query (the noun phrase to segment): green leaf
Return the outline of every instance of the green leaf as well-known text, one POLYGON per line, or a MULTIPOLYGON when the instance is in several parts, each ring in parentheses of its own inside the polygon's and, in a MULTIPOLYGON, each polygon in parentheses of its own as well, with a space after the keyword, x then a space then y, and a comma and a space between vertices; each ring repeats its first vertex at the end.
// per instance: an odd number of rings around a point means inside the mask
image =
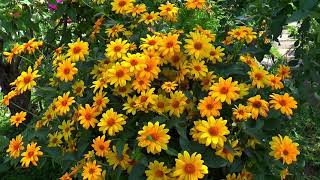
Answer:
POLYGON ((5 136, 0 136, 0 151, 2 151, 9 143, 9 139, 5 136))
POLYGON ((179 152, 176 150, 172 148, 168 147, 169 148, 165 151, 168 155, 173 156, 177 156, 179 152))
POLYGON ((145 166, 141 164, 137 164, 139 165, 135 165, 132 170, 132 173, 130 173, 128 179, 131 180, 137 180, 146 179, 144 178, 145 166))
POLYGON ((214 154, 215 153, 211 150, 209 150, 204 154, 203 158, 205 162, 206 165, 211 168, 219 168, 227 166, 228 163, 229 162, 224 159, 214 154))

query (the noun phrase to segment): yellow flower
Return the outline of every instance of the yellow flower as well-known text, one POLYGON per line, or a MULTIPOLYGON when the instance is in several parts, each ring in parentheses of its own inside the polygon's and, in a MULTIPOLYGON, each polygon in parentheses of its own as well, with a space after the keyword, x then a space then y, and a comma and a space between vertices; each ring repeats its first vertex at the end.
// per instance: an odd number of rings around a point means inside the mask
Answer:
POLYGON ((231 104, 231 101, 237 100, 239 98, 239 94, 237 92, 241 91, 240 90, 240 88, 238 86, 238 81, 232 81, 232 77, 231 77, 226 80, 224 80, 221 76, 218 83, 214 83, 214 84, 210 89, 209 95, 210 95, 218 100, 222 102, 227 102, 225 103, 231 104))
POLYGON ((288 93, 286 93, 283 95, 281 95, 273 93, 273 94, 269 96, 273 99, 268 103, 270 103, 270 107, 276 109, 276 110, 280 110, 281 113, 286 115, 287 116, 291 116, 293 113, 292 109, 296 109, 297 107, 297 103, 293 97, 290 97, 288 93))
POLYGON ((24 150, 23 141, 23 136, 20 134, 18 135, 14 138, 10 140, 9 146, 7 150, 6 151, 8 154, 9 152, 10 157, 17 158, 20 156, 20 151, 24 150))
POLYGON ((108 86, 106 78, 99 78, 98 80, 94 81, 93 80, 93 85, 90 87, 95 89, 93 91, 94 93, 98 90, 101 91, 106 88, 108 87, 108 86))
POLYGON ((174 55, 166 57, 169 59, 167 61, 173 66, 178 69, 186 62, 186 58, 187 58, 185 54, 182 52, 178 52, 180 53, 175 53, 174 55))
POLYGON ((132 91, 133 93, 132 85, 127 83, 126 86, 120 87, 122 86, 119 86, 113 89, 113 95, 124 97, 130 96, 129 95, 132 91))
POLYGON ((146 5, 142 3, 143 4, 137 4, 133 6, 130 6, 127 12, 127 13, 131 13, 132 17, 136 17, 136 16, 141 14, 145 12, 146 10, 146 5))
POLYGON ((9 106, 10 102, 11 99, 17 95, 17 92, 15 91, 10 91, 7 95, 6 94, 0 102, 4 105, 7 106, 9 106))
POLYGON ((92 180, 96 180, 100 175, 101 177, 102 168, 101 170, 101 165, 96 164, 96 161, 92 161, 94 162, 88 162, 84 165, 82 175, 84 180, 85 179, 92 180))
POLYGON ((220 116, 220 114, 219 110, 223 109, 222 108, 222 103, 219 101, 210 96, 208 96, 201 100, 200 101, 198 106, 198 110, 200 110, 201 117, 205 117, 204 116, 208 117, 212 116, 217 117, 215 116, 220 116))
POLYGON ((227 174, 226 179, 227 180, 238 180, 239 179, 235 173, 231 173, 233 174, 227 174))
POLYGON ((251 111, 252 118, 256 120, 258 117, 260 115, 264 117, 267 117, 269 109, 269 105, 267 101, 263 100, 260 95, 257 95, 248 99, 248 106, 250 113, 251 111))
POLYGON ((62 140, 61 140, 63 136, 63 134, 56 132, 53 134, 49 133, 48 136, 49 138, 49 142, 48 147, 60 147, 61 143, 62 145, 62 140))
POLYGON ((71 134, 72 131, 76 129, 72 126, 72 122, 69 120, 67 121, 63 121, 62 124, 57 127, 60 129, 61 129, 63 134, 64 138, 66 141, 70 138, 71 134))
POLYGON ((123 125, 127 124, 126 123, 126 117, 122 114, 118 114, 118 113, 113 111, 113 108, 112 108, 108 110, 103 114, 102 113, 102 118, 98 124, 99 128, 99 131, 103 132, 103 134, 107 134, 105 133, 107 132, 109 136, 113 136, 117 133, 123 130, 123 125))
POLYGON ((133 5, 134 0, 113 0, 113 2, 111 2, 112 7, 112 11, 115 11, 116 14, 126 14, 128 11, 133 5))
POLYGON ((106 76, 110 84, 116 86, 114 87, 121 86, 125 86, 127 81, 130 81, 131 79, 130 75, 132 74, 129 72, 129 68, 125 67, 124 65, 117 62, 112 68, 108 70, 106 76))
POLYGON ((288 79, 291 77, 291 71, 289 66, 282 65, 281 64, 277 70, 278 76, 281 77, 281 80, 288 79))
POLYGON ((153 124, 152 122, 148 122, 148 125, 143 126, 142 130, 138 131, 139 136, 137 138, 138 142, 138 146, 142 147, 146 147, 148 153, 156 154, 161 152, 163 150, 161 149, 167 150, 167 144, 169 143, 170 137, 167 133, 169 132, 169 129, 165 129, 165 124, 159 125, 159 122, 157 122, 153 124))
POLYGON ((162 40, 160 42, 160 46, 159 50, 163 56, 171 56, 175 54, 176 53, 180 52, 180 46, 181 42, 179 40, 178 42, 179 34, 173 34, 169 33, 168 35, 164 36, 162 40))
POLYGON ((190 69, 189 73, 196 79, 202 78, 208 73, 208 69, 207 66, 206 66, 204 61, 198 60, 192 60, 190 63, 189 67, 190 69))
POLYGON ((145 78, 135 77, 137 78, 133 81, 132 85, 133 89, 137 91, 138 93, 142 93, 141 92, 149 90, 151 86, 151 81, 149 79, 145 78))
POLYGON ((177 83, 168 81, 169 82, 164 82, 161 87, 162 89, 168 93, 169 93, 175 90, 178 85, 177 83))
POLYGON ((269 154, 275 158, 276 160, 282 159, 283 163, 285 163, 289 165, 293 163, 293 162, 298 160, 296 158, 300 153, 297 147, 300 145, 298 143, 294 143, 288 136, 281 137, 283 136, 280 135, 272 137, 272 142, 269 142, 270 145, 272 150, 269 154))
POLYGON ((207 175, 208 173, 208 167, 205 165, 203 160, 201 154, 193 153, 190 157, 190 154, 186 151, 184 151, 183 154, 181 153, 178 154, 178 159, 175 159, 175 169, 172 176, 177 177, 178 180, 191 180, 202 179, 206 173, 207 175))
POLYGON ((85 129, 89 129, 91 127, 93 128, 97 125, 95 124, 99 121, 95 118, 97 117, 99 113, 96 111, 96 107, 92 107, 88 104, 86 104, 85 107, 80 107, 79 111, 78 112, 80 116, 79 117, 80 124, 82 124, 82 125, 85 129))
POLYGON ((120 24, 115 24, 113 27, 105 29, 107 30, 105 31, 108 37, 113 37, 111 38, 115 37, 118 37, 120 32, 124 32, 126 29, 125 30, 124 25, 120 24))
POLYGON ((141 41, 141 45, 139 46, 141 50, 158 50, 159 46, 159 45, 161 38, 155 35, 151 36, 149 34, 145 35, 147 36, 146 38, 142 38, 140 39, 141 41))
POLYGON ((170 174, 170 170, 166 165, 165 167, 164 162, 158 162, 156 159, 154 162, 150 162, 148 166, 148 170, 145 171, 146 177, 147 175, 147 180, 166 180, 170 179, 169 172, 170 174))
POLYGON ((93 107, 97 109, 96 110, 97 112, 101 112, 107 105, 108 102, 110 101, 108 97, 106 97, 106 93, 104 93, 101 91, 98 92, 98 94, 97 92, 93 98, 94 101, 93 106, 93 107))
POLYGON ((113 166, 113 169, 116 169, 117 166, 119 166, 124 170, 129 168, 130 166, 130 162, 132 161, 127 153, 128 149, 129 151, 128 144, 125 144, 123 148, 122 152, 117 152, 117 150, 116 146, 113 146, 111 152, 107 153, 106 157, 108 162, 110 166, 113 166))
POLYGON ((189 55, 194 57, 197 59, 202 59, 208 57, 209 57, 210 50, 212 49, 212 45, 210 43, 210 39, 209 39, 204 35, 198 32, 190 32, 190 38, 192 39, 187 39, 185 40, 186 44, 184 47, 189 55))
POLYGON ((17 113, 13 116, 10 117, 10 119, 11 125, 15 125, 17 127, 20 125, 18 124, 24 123, 22 122, 26 120, 27 113, 23 111, 18 113, 17 113))
POLYGON ((241 104, 240 105, 235 107, 234 109, 233 107, 233 117, 235 120, 236 121, 244 121, 248 120, 251 116, 250 109, 248 107, 241 104))
POLYGON ((205 5, 207 0, 186 0, 185 3, 186 8, 189 9, 200 9, 204 8, 205 5))
POLYGON ((185 108, 187 104, 187 98, 183 93, 182 91, 175 91, 175 92, 170 94, 169 104, 168 109, 170 116, 174 115, 175 116, 180 117, 182 113, 183 113, 185 108))
POLYGON ((85 56, 89 55, 89 46, 88 42, 86 42, 80 41, 80 38, 78 38, 76 42, 68 44, 69 48, 68 52, 67 53, 67 57, 68 55, 71 60, 71 61, 76 62, 80 60, 80 61, 84 61, 85 60, 85 56))
POLYGON ((157 95, 156 99, 155 97, 155 102, 152 107, 153 111, 158 113, 159 114, 164 114, 162 113, 167 112, 167 108, 166 108, 168 105, 168 100, 165 96, 161 95, 157 95))
POLYGON ((136 75, 140 78, 145 78, 151 80, 151 81, 158 77, 159 72, 161 71, 159 67, 159 59, 155 58, 152 58, 146 57, 145 62, 144 62, 146 66, 142 70, 138 71, 136 75))
POLYGON ((218 48, 212 47, 212 48, 209 53, 209 58, 207 59, 211 60, 211 61, 214 65, 217 62, 222 62, 222 57, 226 56, 225 55, 225 53, 223 53, 224 50, 225 49, 220 46, 216 47, 218 48))
POLYGON ((31 90, 34 86, 38 85, 37 84, 35 80, 36 79, 41 76, 39 75, 38 74, 38 70, 34 70, 34 72, 31 67, 28 67, 28 68, 27 72, 23 71, 20 76, 18 76, 16 81, 10 85, 16 85, 16 91, 22 93, 28 90, 31 90))
POLYGON ((215 119, 213 117, 209 117, 207 121, 203 120, 195 127, 198 132, 199 132, 200 137, 200 143, 203 142, 205 142, 206 147, 207 146, 211 145, 212 148, 216 148, 217 145, 221 147, 225 146, 224 145, 224 143, 227 139, 225 136, 229 134, 230 132, 228 129, 227 125, 226 127, 227 121, 222 119, 223 118, 215 119))
POLYGON ((67 171, 64 175, 59 178, 59 180, 72 180, 71 176, 67 171))
POLYGON ((160 11, 160 16, 162 16, 166 18, 167 20, 172 21, 176 21, 176 19, 178 12, 179 8, 175 6, 176 5, 169 2, 165 3, 167 4, 161 4, 159 8, 158 8, 160 11))
POLYGON ((128 45, 127 40, 122 40, 122 38, 119 38, 114 41, 111 41, 107 46, 105 56, 110 58, 111 59, 120 59, 120 58, 125 56, 125 55, 129 49, 129 43, 128 45))
POLYGON ((83 97, 83 94, 86 87, 84 84, 84 81, 81 80, 76 82, 72 85, 73 92, 76 96, 83 97))
POLYGON ((235 155, 236 156, 240 157, 242 155, 242 151, 238 144, 238 140, 233 140, 235 141, 229 141, 230 147, 232 148, 224 147, 226 146, 220 147, 219 146, 215 154, 227 160, 231 163, 233 163, 234 159, 235 155))
POLYGON ((31 142, 33 143, 28 144, 26 150, 26 151, 21 154, 22 158, 20 161, 21 162, 23 167, 29 167, 30 162, 35 166, 37 166, 37 162, 39 161, 39 156, 42 156, 43 154, 44 153, 40 151, 40 147, 42 146, 37 146, 37 143, 31 142))
POLYGON ((74 75, 77 74, 78 70, 75 66, 75 63, 72 63, 70 59, 66 59, 68 60, 64 60, 58 65, 57 72, 56 76, 62 81, 69 82, 67 81, 72 81, 74 79, 74 75))
POLYGON ((43 45, 43 42, 41 41, 36 41, 36 39, 34 38, 28 41, 28 42, 23 44, 22 47, 24 52, 28 52, 29 55, 35 53, 35 50, 38 49, 39 49, 39 47, 43 45))
POLYGON ((125 64, 123 65, 129 68, 130 72, 134 72, 139 71, 143 69, 147 66, 144 61, 144 55, 139 53, 133 54, 127 53, 127 56, 123 57, 124 62, 121 63, 125 64))
POLYGON ((132 113, 130 114, 135 115, 137 111, 137 102, 136 104, 137 97, 135 96, 133 97, 129 97, 127 98, 127 102, 123 104, 123 110, 126 111, 126 114, 132 113))
POLYGON ((271 86, 272 90, 275 90, 284 88, 284 86, 282 82, 281 81, 281 77, 280 77, 273 75, 269 75, 268 81, 269 80, 268 84, 271 86))
POLYGON ((255 58, 248 54, 244 55, 242 55, 240 56, 240 60, 245 63, 252 68, 258 68, 259 65, 258 64, 257 60, 255 58))
POLYGON ((245 40, 248 44, 250 43, 257 38, 257 33, 253 31, 253 28, 244 26, 241 26, 239 29, 243 32, 245 33, 245 40))
POLYGON ((56 109, 57 107, 56 112, 57 112, 61 115, 63 115, 70 111, 70 106, 74 103, 75 103, 74 97, 69 97, 70 93, 71 92, 66 92, 68 93, 64 93, 63 96, 60 96, 58 97, 56 102, 55 103, 56 109))
POLYGON ((263 69, 264 68, 257 67, 255 68, 254 68, 249 72, 248 73, 252 81, 252 85, 257 87, 258 88, 263 88, 268 85, 269 85, 268 76, 268 72, 263 69))
POLYGON ((286 178, 287 175, 288 177, 289 173, 288 168, 286 168, 280 171, 280 176, 281 180, 285 180, 286 178))
POLYGON ((155 22, 161 19, 160 18, 160 17, 158 12, 155 13, 153 10, 151 13, 145 12, 147 13, 142 14, 140 18, 139 23, 142 22, 143 22, 148 25, 149 24, 154 25, 155 22))
POLYGON ((106 156, 110 149, 110 145, 111 141, 110 140, 106 140, 105 142, 105 135, 101 136, 99 136, 93 140, 93 144, 91 145, 94 149, 96 153, 96 155, 102 157, 106 157, 106 156))
POLYGON ((202 90, 207 92, 208 91, 209 91, 211 86, 213 85, 214 81, 214 80, 217 76, 213 74, 212 70, 211 72, 206 73, 206 75, 200 79, 201 81, 201 88, 202 90))

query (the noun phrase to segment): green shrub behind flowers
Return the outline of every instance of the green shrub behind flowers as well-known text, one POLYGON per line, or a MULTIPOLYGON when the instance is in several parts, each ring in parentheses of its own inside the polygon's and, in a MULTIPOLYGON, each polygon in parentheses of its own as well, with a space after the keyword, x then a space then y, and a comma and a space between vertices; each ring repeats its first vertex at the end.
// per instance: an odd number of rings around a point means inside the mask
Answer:
MULTIPOLYGON (((10 121, 12 125, 19 128, 23 127, 23 131, 10 141, 7 150, 6 162, 26 168, 39 165, 44 160, 50 161, 61 169, 60 179, 80 178, 87 179, 146 179, 233 179, 284 178, 288 175, 294 175, 299 152, 297 144, 284 134, 280 135, 281 129, 297 107, 297 103, 289 93, 290 69, 284 64, 267 71, 252 54, 262 46, 269 46, 267 38, 260 28, 236 24, 225 32, 220 31, 216 21, 207 21, 198 17, 212 16, 211 8, 215 5, 211 1, 195 0, 159 2, 124 0, 97 1, 87 4, 87 8, 97 8, 98 13, 92 29, 84 35, 79 34, 73 41, 56 47, 47 57, 44 52, 50 44, 34 39, 22 44, 17 44, 8 52, 4 52, 8 63, 13 63, 16 57, 21 56, 30 61, 30 66, 11 84, 14 89, 3 98, 2 103, 9 106, 11 98, 30 90, 41 104, 41 108, 36 110, 29 108, 11 116, 10 121), (194 24, 183 21, 193 19, 197 19, 194 24), (27 114, 31 115, 33 119, 27 119, 27 114)), ((57 7, 64 6, 77 9, 79 3, 67 1, 57 7)))

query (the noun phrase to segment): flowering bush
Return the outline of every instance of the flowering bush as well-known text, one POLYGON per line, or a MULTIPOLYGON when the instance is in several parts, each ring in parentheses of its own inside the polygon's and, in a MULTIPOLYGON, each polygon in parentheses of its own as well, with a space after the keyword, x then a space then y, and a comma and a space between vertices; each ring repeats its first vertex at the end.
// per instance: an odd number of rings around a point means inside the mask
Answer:
POLYGON ((217 4, 211 1, 199 0, 173 1, 95 0, 91 2, 62 1, 49 3, 52 17, 55 18, 62 14, 64 18, 58 19, 56 32, 62 24, 62 39, 49 38, 44 42, 39 39, 31 39, 27 42, 14 45, 11 50, 3 53, 7 64, 13 63, 19 58, 25 61, 26 68, 11 84, 12 90, 3 98, 2 103, 9 106, 17 96, 31 91, 33 101, 39 104, 34 107, 19 107, 21 111, 12 115, 10 119, 11 125, 18 128, 19 132, 8 144, 4 161, 12 165, 27 168, 33 166, 44 166, 48 160, 60 170, 59 179, 81 178, 86 179, 117 179, 121 178, 138 179, 222 179, 285 178, 290 172, 295 173, 297 157, 300 153, 297 144, 284 134, 281 135, 281 129, 297 107, 297 103, 290 93, 290 69, 287 65, 278 64, 268 69, 264 68, 253 55, 262 48, 269 45, 269 39, 265 34, 266 26, 253 27, 230 20, 232 27, 224 32, 212 19, 217 4), (93 27, 89 27, 91 17, 95 17, 93 27), (69 36, 72 28, 75 33, 69 36))

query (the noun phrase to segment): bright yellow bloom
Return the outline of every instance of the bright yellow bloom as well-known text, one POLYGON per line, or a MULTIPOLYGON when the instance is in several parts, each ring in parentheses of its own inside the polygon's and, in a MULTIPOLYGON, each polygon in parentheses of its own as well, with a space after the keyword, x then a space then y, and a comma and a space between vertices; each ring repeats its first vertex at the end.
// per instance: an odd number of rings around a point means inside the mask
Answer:
POLYGON ((233 107, 233 117, 235 121, 244 121, 248 120, 251 116, 250 109, 249 110, 248 106, 245 106, 241 104, 240 105, 235 107, 234 109, 233 107))
POLYGON ((93 98, 94 104, 93 102, 93 107, 96 108, 97 113, 98 112, 100 112, 108 105, 106 104, 110 101, 108 97, 106 97, 106 94, 108 94, 101 91, 98 92, 98 94, 97 92, 93 98))
POLYGON ((226 127, 227 121, 228 120, 223 120, 222 118, 216 119, 212 118, 214 117, 210 117, 206 120, 208 121, 203 120, 195 127, 196 129, 199 133, 200 143, 205 142, 206 147, 207 146, 211 145, 212 148, 216 148, 216 146, 224 147, 224 143, 227 139, 225 136, 231 133, 229 132, 227 125, 226 127))
POLYGON ((179 8, 175 6, 176 5, 169 2, 165 3, 167 4, 161 4, 159 8, 158 8, 160 11, 160 16, 162 16, 166 18, 167 20, 172 21, 176 21, 176 19, 178 12, 179 8))
POLYGON ((193 180, 202 179, 206 173, 207 175, 208 173, 208 167, 205 165, 203 160, 201 154, 193 153, 190 157, 190 154, 186 151, 184 151, 183 154, 181 153, 178 154, 178 159, 175 159, 175 169, 173 173, 173 176, 177 178, 179 180, 193 180))
POLYGON ((153 111, 158 113, 159 114, 164 114, 162 113, 167 112, 167 108, 166 108, 168 105, 168 100, 165 96, 161 95, 157 95, 156 99, 155 97, 155 102, 152 107, 153 111))
POLYGON ((112 7, 112 11, 115 11, 116 14, 126 14, 128 11, 133 5, 133 2, 136 0, 113 0, 113 2, 111 2, 112 7))
POLYGON ((167 133, 169 132, 169 129, 165 129, 165 124, 159 125, 159 121, 154 124, 152 122, 148 122, 148 125, 143 126, 142 130, 138 131, 139 136, 137 138, 138 142, 138 146, 142 147, 146 147, 148 153, 156 154, 161 152, 163 148, 163 150, 167 150, 167 144, 169 143, 170 137, 167 133))
POLYGON ((140 78, 145 78, 151 80, 155 80, 153 79, 158 78, 158 75, 160 72, 161 71, 159 67, 159 59, 155 58, 149 58, 147 56, 145 62, 144 62, 146 66, 141 70, 137 72, 137 76, 140 78))
POLYGON ((133 54, 127 53, 127 56, 123 57, 124 62, 121 62, 125 65, 124 66, 128 67, 130 72, 134 72, 139 71, 143 69, 147 66, 144 61, 145 60, 144 55, 139 53, 133 54))
POLYGON ((20 156, 20 151, 24 150, 23 141, 23 136, 20 134, 18 135, 14 138, 10 140, 9 146, 7 150, 6 151, 8 154, 9 152, 10 157, 17 158, 20 156))
POLYGON ((136 79, 132 82, 132 86, 134 90, 135 90, 139 93, 141 93, 141 92, 149 90, 151 86, 151 81, 149 79, 145 78, 136 77, 136 79))
POLYGON ((204 116, 208 117, 212 116, 216 117, 221 115, 220 114, 219 110, 223 109, 222 108, 222 103, 214 98, 210 96, 209 96, 202 99, 201 99, 198 105, 198 110, 200 110, 201 117, 205 117, 204 116))
POLYGON ((126 29, 125 30, 124 25, 120 24, 115 24, 113 27, 105 29, 107 30, 105 31, 108 37, 113 37, 111 38, 115 37, 118 37, 120 32, 124 32, 126 29))
POLYGON ((143 22, 148 25, 148 24, 153 25, 154 25, 155 22, 161 19, 160 18, 160 17, 158 12, 154 13, 156 12, 153 11, 150 13, 147 12, 141 15, 139 22, 143 22))
POLYGON ((132 113, 130 114, 135 115, 137 111, 138 108, 136 107, 138 107, 136 102, 137 98, 136 96, 132 97, 128 97, 127 99, 127 102, 123 104, 123 110, 126 111, 126 114, 132 113))
POLYGON ((282 82, 281 81, 281 77, 280 77, 273 75, 269 75, 268 81, 269 80, 268 84, 271 86, 272 90, 275 90, 284 88, 284 86, 282 82))
POLYGON ((73 130, 75 130, 75 127, 71 126, 73 125, 71 121, 69 120, 67 121, 63 121, 61 125, 58 126, 58 128, 62 130, 63 136, 66 141, 69 140, 70 137, 73 130))
POLYGON ((258 68, 259 65, 258 64, 257 60, 255 58, 248 54, 244 55, 242 55, 240 56, 240 60, 245 63, 252 68, 258 68))
POLYGON ((175 116, 180 117, 182 113, 183 113, 185 108, 187 104, 187 98, 183 93, 182 91, 175 91, 175 92, 170 94, 169 104, 168 109, 170 116, 174 115, 175 116))
POLYGON ((95 118, 97 117, 99 113, 97 112, 96 107, 92 107, 88 104, 86 104, 85 107, 80 107, 79 112, 78 110, 79 115, 80 115, 78 120, 79 120, 82 125, 85 129, 89 129, 91 127, 93 128, 97 125, 95 124, 99 121, 95 118))
POLYGON ((248 99, 248 105, 247 105, 251 113, 252 117, 252 118, 256 120, 258 117, 260 115, 264 117, 267 117, 269 109, 269 105, 267 101, 263 100, 260 95, 257 95, 248 99))
POLYGON ((289 79, 291 76, 291 71, 289 66, 282 65, 281 64, 277 70, 278 76, 281 77, 282 80, 287 79, 289 79))
POLYGON ((169 93, 175 90, 178 85, 177 83, 168 81, 169 82, 164 82, 161 87, 165 92, 169 93))
POLYGON ((214 83, 214 84, 210 89, 209 95, 210 95, 218 100, 222 102, 227 102, 225 103, 231 104, 231 101, 237 100, 239 98, 239 94, 237 92, 241 91, 240 90, 240 88, 238 86, 238 81, 232 81, 232 77, 231 77, 226 80, 224 80, 221 76, 218 83, 214 83))
POLYGON ((176 53, 180 52, 180 46, 181 42, 179 40, 178 42, 179 34, 173 34, 169 33, 168 35, 164 36, 160 43, 160 47, 159 50, 163 56, 171 56, 175 54, 176 53))
POLYGON ((288 92, 283 95, 281 95, 273 93, 273 94, 269 96, 273 99, 268 103, 270 103, 270 107, 276 109, 276 110, 280 110, 281 113, 286 115, 287 116, 291 116, 293 113, 292 109, 296 109, 297 107, 297 103, 293 97, 289 96, 288 92))
POLYGON ((210 50, 212 49, 212 45, 210 43, 210 39, 209 39, 204 35, 200 33, 196 32, 190 32, 190 39, 187 39, 185 40, 186 44, 184 47, 189 55, 196 58, 197 59, 202 59, 208 57, 209 57, 210 50))
POLYGON ((108 70, 106 74, 108 81, 110 84, 116 86, 114 87, 121 86, 125 86, 127 82, 131 80, 129 68, 125 67, 123 63, 121 64, 117 62, 112 68, 108 70))
POLYGON ((207 66, 206 66, 204 61, 198 60, 192 60, 189 65, 189 71, 190 69, 189 73, 196 79, 202 78, 208 73, 208 69, 207 66))
POLYGON ((4 105, 7 106, 9 106, 10 102, 11 99, 17 95, 17 92, 13 90, 14 91, 10 91, 7 95, 6 94, 0 102, 4 105))
POLYGON ((82 175, 84 180, 85 179, 92 180, 96 180, 101 176, 102 168, 101 170, 101 165, 96 164, 96 161, 92 161, 94 162, 88 162, 84 165, 82 175))
POLYGON ((249 72, 248 73, 252 81, 252 85, 257 87, 258 88, 263 88, 268 85, 269 85, 268 76, 268 71, 264 70, 263 68, 257 67, 258 68, 254 68, 249 72))
POLYGON ((91 145, 94 149, 96 153, 96 155, 102 157, 106 157, 106 156, 110 149, 110 146, 111 140, 106 140, 105 142, 105 135, 101 136, 99 136, 93 140, 93 144, 91 145))
POLYGON ((85 60, 85 56, 89 55, 89 46, 88 42, 86 42, 80 41, 80 38, 78 38, 76 42, 68 44, 69 48, 67 55, 72 60, 70 61, 76 62, 80 60, 80 61, 84 61, 85 60))
POLYGON ((60 96, 58 97, 56 102, 55 103, 56 109, 57 107, 56 112, 57 112, 61 115, 63 115, 70 111, 70 106, 74 103, 75 103, 74 97, 69 97, 70 93, 71 92, 66 92, 68 93, 64 93, 63 96, 60 96))
POLYGON ((270 145, 272 150, 269 154, 275 158, 276 160, 282 159, 283 163, 285 163, 289 165, 291 164, 295 161, 297 161, 296 157, 297 157, 300 153, 297 147, 300 145, 298 143, 294 143, 288 136, 281 137, 283 136, 280 135, 272 137, 272 142, 269 142, 270 145))
POLYGON ((145 12, 146 10, 146 5, 142 3, 143 4, 137 4, 133 6, 130 6, 127 12, 127 13, 131 13, 132 17, 136 17, 136 16, 141 14, 145 12))
POLYGON ((36 79, 41 76, 39 75, 38 74, 38 70, 34 70, 34 72, 31 67, 28 67, 28 69, 25 73, 25 71, 22 72, 20 76, 18 76, 16 81, 12 83, 10 84, 16 86, 17 93, 18 92, 22 93, 28 90, 31 90, 34 86, 38 85, 37 84, 35 80, 36 79))
POLYGON ((128 144, 125 144, 121 153, 119 152, 117 152, 117 150, 116 146, 114 146, 112 147, 112 151, 108 153, 107 154, 106 159, 107 157, 107 163, 108 161, 109 165, 113 167, 113 170, 116 169, 117 166, 119 166, 124 170, 129 168, 130 166, 130 162, 132 161, 129 156, 128 153, 129 147, 128 149, 128 144))
POLYGON ((60 147, 61 143, 62 145, 62 140, 61 140, 63 136, 63 134, 56 132, 53 134, 49 133, 48 135, 49 141, 48 147, 60 147))
POLYGON ((72 81, 74 79, 74 75, 77 74, 78 70, 75 66, 75 63, 72 63, 70 59, 66 59, 68 60, 64 60, 58 65, 57 72, 56 76, 62 81, 69 82, 67 81, 72 81))
POLYGON ((217 76, 213 74, 213 72, 211 71, 207 73, 206 74, 205 76, 201 78, 201 88, 202 90, 207 92, 208 91, 209 91, 211 86, 213 85, 214 81, 214 80, 217 76))
POLYGON ((224 146, 225 147, 218 147, 218 148, 215 154, 227 160, 231 163, 233 163, 234 159, 235 155, 236 156, 240 157, 242 155, 242 151, 238 144, 238 140, 233 140, 235 141, 229 141, 229 142, 231 149, 228 148, 224 146))
POLYGON ((156 159, 154 162, 150 162, 148 166, 148 170, 145 171, 146 177, 147 175, 147 180, 166 180, 170 179, 170 178, 169 174, 171 170, 166 166, 165 167, 164 162, 158 162, 156 159))
POLYGON ((76 96, 83 97, 83 94, 86 87, 84 84, 84 81, 81 80, 76 82, 72 85, 73 92, 76 96))
POLYGON ((39 161, 39 156, 42 156, 43 154, 44 153, 40 151, 40 147, 42 146, 37 146, 37 143, 31 142, 33 143, 28 144, 26 150, 26 151, 21 154, 22 158, 20 161, 21 162, 23 167, 29 167, 30 162, 35 166, 37 166, 37 162, 39 161))
POLYGON ((213 46, 209 53, 209 59, 214 65, 217 62, 222 62, 222 57, 226 56, 225 55, 225 53, 223 53, 224 50, 225 49, 220 46, 216 47, 216 48, 214 47, 213 46))
POLYGON ((119 86, 113 89, 113 95, 124 97, 130 96, 128 95, 133 92, 132 85, 127 83, 126 86, 120 87, 122 86, 119 86))
POLYGON ((151 36, 149 34, 145 35, 147 36, 146 38, 142 38, 140 39, 141 41, 140 49, 143 50, 158 50, 159 46, 159 45, 161 38, 155 35, 151 36))
POLYGON ((189 9, 200 9, 204 8, 205 5, 207 0, 186 0, 185 3, 186 8, 189 9))
POLYGON ((18 113, 17 113, 14 115, 10 117, 10 119, 11 125, 15 125, 17 127, 20 125, 18 124, 24 123, 22 122, 26 120, 27 113, 23 111, 18 113))
POLYGON ((120 59, 120 58, 125 56, 125 55, 129 49, 129 43, 128 45, 127 40, 122 40, 122 38, 120 38, 113 41, 111 41, 107 46, 105 56, 108 57, 113 60, 116 59, 120 59))
POLYGON ((117 133, 123 130, 123 125, 127 124, 126 123, 126 117, 122 114, 118 114, 117 112, 113 111, 113 108, 112 108, 108 110, 102 115, 102 118, 98 124, 99 128, 99 131, 103 132, 103 134, 107 134, 105 133, 107 132, 109 136, 113 136, 117 133))

